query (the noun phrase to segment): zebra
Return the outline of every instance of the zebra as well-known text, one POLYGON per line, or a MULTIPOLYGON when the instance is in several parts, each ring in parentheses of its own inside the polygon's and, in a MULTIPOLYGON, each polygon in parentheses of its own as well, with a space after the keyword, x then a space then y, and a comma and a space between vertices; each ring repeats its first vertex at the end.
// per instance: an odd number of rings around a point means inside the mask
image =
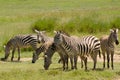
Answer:
POLYGON ((35 50, 35 52, 33 53, 32 63, 35 63, 38 58, 38 57, 42 52, 45 52, 52 43, 53 42, 53 38, 52 37, 49 37, 45 34, 45 31, 38 31, 38 30, 35 30, 36 33, 37 33, 37 38, 39 43, 42 43, 42 45, 38 49, 35 50), (39 38, 41 38, 39 39, 39 38), (40 40, 41 39, 41 40, 40 40))
POLYGON ((51 46, 53 42, 52 41, 48 41, 44 43, 38 48, 37 48, 33 54, 32 61, 32 63, 35 63, 37 59, 38 59, 40 54, 43 52, 45 53, 50 46, 51 46))
POLYGON ((84 62, 85 64, 85 70, 87 70, 87 57, 90 55, 92 58, 94 62, 93 70, 94 69, 96 68, 97 56, 98 51, 100 54, 100 43, 99 39, 94 36, 89 36, 81 38, 77 38, 77 39, 73 37, 70 37, 60 33, 61 32, 55 32, 56 34, 54 37, 54 44, 57 45, 61 45, 65 50, 71 59, 71 64, 72 62, 73 57, 74 59, 74 68, 77 69, 77 60, 78 54, 84 62))
POLYGON ((63 63, 63 70, 68 70, 68 57, 67 53, 63 50, 62 51, 61 46, 57 46, 53 43, 47 50, 45 53, 44 62, 44 69, 47 70, 48 70, 49 67, 52 62, 51 59, 54 53, 57 52, 58 52, 59 55, 63 63))
POLYGON ((59 47, 61 46, 55 46, 53 42, 51 41, 47 41, 49 42, 46 42, 43 44, 37 49, 36 50, 34 54, 33 55, 32 63, 35 63, 38 58, 39 55, 43 52, 44 52, 44 69, 47 70, 48 70, 49 67, 51 63, 52 63, 51 58, 55 52, 58 52, 62 61, 63 61, 63 70, 67 69, 66 70, 68 69, 68 58, 66 54, 64 53, 66 52, 61 51, 59 47))
POLYGON ((37 48, 38 40, 36 35, 32 35, 28 34, 30 35, 17 35, 10 39, 7 43, 5 47, 5 54, 4 58, 1 58, 2 61, 8 60, 7 59, 10 53, 11 48, 12 50, 12 54, 11 61, 13 61, 14 55, 15 50, 18 49, 18 62, 20 59, 20 48, 23 48, 31 46, 33 49, 34 50, 38 49, 37 48))
POLYGON ((118 29, 110 29, 110 34, 108 36, 104 36, 100 38, 101 47, 103 58, 103 68, 105 68, 105 52, 107 55, 107 68, 109 68, 110 56, 111 54, 111 68, 114 69, 113 60, 114 54, 114 50, 115 46, 114 48, 114 42, 117 46, 119 44, 118 37, 118 29))
POLYGON ((47 59, 49 58, 49 54, 52 54, 53 56, 53 53, 58 52, 60 56, 61 60, 63 60, 63 70, 68 69, 68 62, 67 55, 66 55, 62 53, 66 53, 62 50, 61 51, 59 47, 61 46, 55 46, 53 42, 53 38, 49 37, 44 34, 44 32, 35 31, 40 35, 41 35, 41 42, 43 43, 38 49, 37 48, 33 54, 32 63, 35 63, 38 58, 39 55, 43 52, 44 52, 44 55, 47 56, 48 54, 48 57, 44 57, 44 68, 47 70, 51 62, 50 60, 48 63, 47 59))

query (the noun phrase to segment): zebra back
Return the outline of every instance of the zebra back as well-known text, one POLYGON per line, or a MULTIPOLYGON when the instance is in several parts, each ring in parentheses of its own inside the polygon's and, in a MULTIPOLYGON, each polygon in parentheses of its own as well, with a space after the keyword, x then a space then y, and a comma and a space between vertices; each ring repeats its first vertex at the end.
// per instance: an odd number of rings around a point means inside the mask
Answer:
POLYGON ((82 55, 86 54, 89 55, 89 53, 90 53, 94 50, 98 50, 96 49, 100 50, 100 41, 98 40, 99 39, 94 36, 88 36, 80 38, 76 37, 76 38, 70 36, 70 37, 66 35, 62 34, 59 32, 57 32, 54 38, 54 43, 58 45, 62 45, 63 47, 63 49, 64 47, 67 52, 72 52, 74 55, 74 53, 78 53, 78 54, 82 55), (79 53, 78 52, 79 50, 79 53))
POLYGON ((37 43, 38 45, 37 36, 35 35, 20 35, 16 36, 12 38, 7 42, 10 44, 12 44, 10 45, 16 48, 18 47, 21 48, 27 47, 31 46, 34 50, 37 49, 37 43))

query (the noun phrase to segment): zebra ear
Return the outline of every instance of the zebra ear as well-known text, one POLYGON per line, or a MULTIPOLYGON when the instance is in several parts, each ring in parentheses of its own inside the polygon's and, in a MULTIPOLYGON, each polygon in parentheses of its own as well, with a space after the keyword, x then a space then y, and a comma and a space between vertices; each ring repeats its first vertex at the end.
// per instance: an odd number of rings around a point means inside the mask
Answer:
POLYGON ((116 29, 116 33, 118 33, 118 29, 116 29))
POLYGON ((37 33, 39 33, 39 31, 35 29, 34 31, 37 33))
POLYGON ((110 29, 110 32, 114 32, 114 30, 112 29, 110 29))
POLYGON ((6 46, 6 45, 3 46, 5 50, 6 46))
POLYGON ((54 31, 55 34, 57 34, 57 31, 54 31))

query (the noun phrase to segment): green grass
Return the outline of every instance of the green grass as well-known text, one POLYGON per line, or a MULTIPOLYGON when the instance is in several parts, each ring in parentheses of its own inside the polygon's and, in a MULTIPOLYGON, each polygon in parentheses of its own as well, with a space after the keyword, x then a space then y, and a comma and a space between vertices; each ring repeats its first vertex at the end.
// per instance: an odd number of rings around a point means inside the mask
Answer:
POLYGON ((102 63, 98 62, 97 65, 97 70, 93 71, 91 69, 93 64, 92 62, 88 62, 88 67, 89 71, 84 71, 84 69, 81 69, 80 66, 81 66, 79 61, 78 64, 78 70, 74 70, 62 71, 62 64, 58 64, 57 61, 59 58, 57 54, 55 54, 52 61, 53 61, 52 65, 50 67, 48 71, 44 70, 43 65, 43 58, 42 58, 39 60, 34 64, 31 63, 31 61, 19 62, 0 62, 1 66, 0 67, 1 71, 0 72, 0 76, 1 80, 17 80, 15 79, 20 80, 34 80, 32 79, 39 80, 49 80, 47 79, 51 80, 55 79, 56 80, 74 80, 72 79, 76 80, 80 79, 81 80, 113 80, 117 78, 119 78, 120 74, 120 67, 119 63, 115 63, 115 70, 108 69, 102 70, 102 63))
MULTIPOLYGON (((64 0, 0 0, 0 57, 4 57, 4 49, 3 47, 9 39, 15 35, 22 34, 33 34, 32 29, 36 28, 40 30, 46 30, 48 35, 52 36, 54 35, 53 30, 57 30, 61 29, 66 31, 72 35, 79 35, 77 36, 86 35, 90 35, 88 34, 96 35, 98 38, 105 34, 109 34, 109 29, 114 26, 111 26, 115 23, 116 27, 120 29, 120 1, 118 0, 68 0, 70 1, 64 0)), ((119 63, 115 63, 115 70, 107 69, 103 71, 98 70, 94 71, 91 70, 87 72, 80 68, 80 65, 78 65, 78 70, 68 71, 62 71, 62 65, 57 63, 58 59, 60 58, 56 54, 53 58, 53 63, 50 67, 50 70, 46 71, 43 68, 43 59, 38 60, 35 65, 30 62, 32 61, 20 62, 9 62, 10 60, 10 56, 7 62, 0 62, 0 80, 49 80, 79 80, 111 80, 118 79, 120 75, 120 67, 119 63)), ((22 58, 31 58, 32 54, 32 51, 26 51, 22 50, 21 55, 22 58)), ((116 49, 115 53, 120 54, 119 52, 120 46, 117 46, 116 49)), ((92 67, 92 62, 89 62, 88 66, 90 70, 92 67)), ((102 68, 102 63, 99 62, 97 67, 102 68)), ((17 59, 17 53, 16 51, 15 56, 17 59)))

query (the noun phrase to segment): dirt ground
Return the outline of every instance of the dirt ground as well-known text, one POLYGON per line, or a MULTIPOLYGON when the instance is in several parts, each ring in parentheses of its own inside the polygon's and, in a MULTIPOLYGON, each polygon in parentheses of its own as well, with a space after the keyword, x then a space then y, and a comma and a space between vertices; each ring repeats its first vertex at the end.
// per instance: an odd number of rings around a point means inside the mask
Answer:
MULTIPOLYGON (((120 55, 116 54, 114 56, 114 62, 120 62, 120 55)), ((98 55, 97 60, 99 62, 103 62, 103 57, 102 55, 100 59, 98 55)), ((92 62, 91 56, 90 58, 89 56, 88 61, 92 62)), ((80 59, 77 60, 80 61, 80 59)), ((107 60, 107 59, 106 58, 106 60, 107 60)))

